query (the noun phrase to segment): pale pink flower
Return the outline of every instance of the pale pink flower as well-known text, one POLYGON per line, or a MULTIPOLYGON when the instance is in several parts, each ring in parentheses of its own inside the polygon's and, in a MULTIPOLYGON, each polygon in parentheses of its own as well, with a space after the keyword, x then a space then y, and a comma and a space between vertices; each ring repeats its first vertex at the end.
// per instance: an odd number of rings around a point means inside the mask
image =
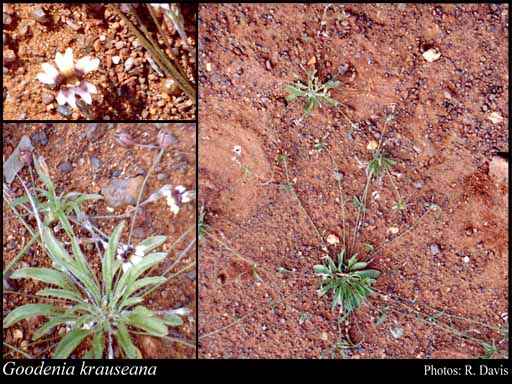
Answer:
POLYGON ((43 72, 37 74, 37 79, 43 83, 53 87, 57 86, 59 90, 56 100, 59 105, 69 104, 72 108, 77 108, 76 101, 77 96, 81 98, 86 104, 92 104, 92 94, 98 93, 96 87, 92 84, 82 80, 82 77, 93 71, 98 69, 100 62, 97 58, 93 59, 89 56, 84 57, 75 62, 73 56, 73 52, 71 48, 67 48, 64 54, 57 52, 55 59, 56 68, 52 65, 48 63, 42 63, 43 72))

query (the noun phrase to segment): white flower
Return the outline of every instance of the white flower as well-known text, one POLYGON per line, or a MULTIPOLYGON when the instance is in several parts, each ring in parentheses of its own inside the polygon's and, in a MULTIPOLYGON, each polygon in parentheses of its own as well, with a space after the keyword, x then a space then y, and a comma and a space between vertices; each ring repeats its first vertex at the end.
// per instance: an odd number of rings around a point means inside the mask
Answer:
POLYGON ((150 3, 150 5, 154 8, 158 9, 159 8, 169 11, 170 9, 169 4, 165 3, 150 3))
MULTIPOLYGON (((135 252, 127 258, 121 257, 123 261, 122 268, 124 273, 127 273, 129 269, 138 264, 141 262, 144 256, 144 248, 142 247, 136 246, 135 248, 135 252)), ((125 251, 129 248, 127 246, 123 246, 124 251, 122 253, 127 252, 125 251)), ((118 251, 118 257, 119 255, 119 249, 118 251)))
POLYGON ((83 80, 81 78, 91 72, 98 69, 100 61, 99 59, 93 59, 89 56, 84 57, 75 62, 73 56, 73 52, 71 48, 67 48, 64 54, 57 52, 55 59, 57 69, 52 65, 48 63, 42 63, 43 72, 37 74, 36 78, 43 83, 53 86, 59 86, 59 91, 56 100, 59 105, 69 104, 72 108, 77 108, 76 101, 77 95, 87 104, 92 104, 92 95, 98 92, 94 85, 83 80))
POLYGON ((163 192, 163 195, 166 196, 167 200, 167 204, 171 207, 171 212, 175 215, 177 215, 179 212, 180 208, 177 203, 176 200, 173 195, 171 190, 167 190, 163 192))

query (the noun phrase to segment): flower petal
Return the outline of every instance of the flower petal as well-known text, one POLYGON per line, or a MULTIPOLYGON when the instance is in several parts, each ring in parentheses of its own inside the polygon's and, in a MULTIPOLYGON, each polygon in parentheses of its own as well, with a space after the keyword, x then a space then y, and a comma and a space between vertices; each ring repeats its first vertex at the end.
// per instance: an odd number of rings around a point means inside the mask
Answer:
POLYGON ((42 63, 41 65, 43 72, 38 74, 37 75, 37 79, 46 84, 56 84, 59 74, 58 70, 52 65, 48 63, 42 63))
POLYGON ((150 3, 151 6, 157 9, 160 8, 161 8, 168 11, 170 10, 169 5, 170 4, 164 3, 150 3))
POLYGON ((84 85, 85 86, 80 86, 75 88, 75 93, 82 98, 83 101, 84 99, 84 102, 90 105, 92 104, 92 98, 91 94, 87 91, 87 87, 84 85))
POLYGON ((75 68, 84 74, 84 75, 90 72, 98 69, 100 62, 100 60, 96 58, 97 59, 93 59, 92 60, 90 56, 86 56, 82 58, 76 63, 75 68))
POLYGON ((88 92, 92 94, 96 94, 97 92, 97 88, 92 84, 88 82, 84 82, 84 84, 88 92))
POLYGON ((73 73, 74 64, 73 59, 73 52, 71 48, 67 48, 64 55, 63 55, 59 52, 56 53, 56 56, 55 61, 57 66, 59 70, 63 75, 67 77, 72 75, 73 73))
POLYGON ((128 271, 132 266, 133 265, 129 262, 124 262, 122 265, 122 267, 123 273, 127 273, 128 271))
POLYGON ((76 103, 76 97, 75 95, 74 88, 69 88, 67 89, 63 89, 59 90, 59 92, 57 96, 57 101, 59 105, 65 105, 66 103, 70 105, 71 107, 75 109, 77 108, 76 103))

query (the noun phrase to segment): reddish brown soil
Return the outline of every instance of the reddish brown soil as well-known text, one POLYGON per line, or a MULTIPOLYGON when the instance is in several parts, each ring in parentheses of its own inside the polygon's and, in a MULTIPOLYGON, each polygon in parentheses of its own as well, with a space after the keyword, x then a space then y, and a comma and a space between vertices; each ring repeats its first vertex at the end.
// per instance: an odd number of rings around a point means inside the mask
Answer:
MULTIPOLYGON (((195 119, 195 103, 182 93, 170 96, 162 90, 164 79, 153 70, 145 57, 146 51, 113 10, 114 5, 56 4, 3 4, 3 12, 11 22, 4 26, 4 38, 3 113, 4 119, 101 119, 129 119, 160 120, 195 119), (57 50, 63 53, 69 46, 73 49, 75 60, 87 55, 100 59, 100 69, 87 75, 86 80, 97 86, 99 92, 94 95, 90 116, 84 115, 77 111, 66 117, 57 112, 57 102, 50 97, 56 93, 35 78, 41 70, 41 64, 45 62, 53 64, 57 50), (31 13, 35 7, 41 7, 46 13, 50 21, 44 24, 35 20, 31 13), (125 70, 125 62, 129 59, 135 63, 131 69, 125 70), (6 63, 5 56, 14 54, 16 60, 6 63), (112 62, 112 56, 118 56, 122 59, 117 65, 112 62)), ((185 5, 182 12, 186 18, 187 37, 191 48, 186 50, 177 34, 170 36, 173 52, 167 52, 183 67, 191 81, 195 81, 196 10, 194 5, 185 5)), ((161 48, 166 47, 161 40, 161 48)))
MULTIPOLYGON (((34 153, 45 157, 57 193, 76 191, 84 193, 100 193, 102 186, 109 183, 114 171, 120 171, 119 179, 133 177, 140 167, 147 173, 159 150, 136 147, 123 147, 114 140, 115 132, 121 129, 129 132, 137 143, 154 144, 160 128, 167 126, 179 141, 166 149, 161 161, 149 178, 143 196, 143 200, 165 184, 182 185, 194 191, 196 162, 195 149, 195 126, 191 125, 181 129, 171 124, 141 123, 137 124, 103 124, 104 134, 100 138, 89 140, 84 134, 88 124, 3 124, 3 155, 6 160, 24 134, 30 136, 37 132, 46 132, 48 139, 47 145, 34 144, 34 153), (74 169, 67 175, 59 171, 59 164, 69 161, 74 169), (91 162, 93 156, 104 164, 96 171, 91 162)), ((169 336, 195 343, 196 317, 195 268, 170 280, 147 297, 144 303, 149 308, 157 310, 189 307, 193 312, 184 319, 184 326, 170 329, 169 336)), ((186 204, 175 218, 163 198, 146 206, 144 217, 136 219, 136 227, 143 231, 143 236, 168 235, 168 241, 162 246, 162 250, 169 250, 172 243, 188 229, 195 225, 195 204, 186 204)), ((10 261, 30 239, 29 235, 4 202, 3 207, 3 269, 10 261)), ((195 349, 183 345, 144 336, 135 336, 135 342, 140 348, 145 358, 195 358, 195 349)), ((3 294, 3 312, 4 316, 15 307, 35 300, 24 295, 34 294, 45 285, 31 280, 9 280, 21 295, 3 294)), ((19 323, 8 329, 3 329, 3 341, 22 349, 23 344, 31 343, 32 332, 43 324, 38 319, 19 323), (13 329, 21 330, 24 336, 14 341, 13 329)), ((26 266, 49 266, 49 261, 38 246, 34 246, 14 265, 13 270, 26 266)), ((125 213, 125 208, 116 209, 113 213, 108 212, 104 200, 93 203, 86 203, 83 212, 90 216, 119 215, 125 213)), ((176 257, 195 236, 193 229, 189 234, 153 273, 157 274, 166 270, 176 257)), ((55 341, 27 347, 25 351, 37 358, 49 357, 52 349, 55 345, 55 341)), ((96 219, 96 225, 107 233, 111 232, 120 219, 96 219)), ((176 272, 195 260, 195 246, 175 268, 176 272)), ((94 250, 86 253, 95 269, 99 270, 99 258, 94 250)), ((15 180, 11 186, 17 197, 24 193, 21 185, 15 180)), ((31 179, 26 167, 21 174, 26 183, 31 179)), ((121 241, 126 243, 129 230, 125 230, 121 241)), ((49 337, 57 338, 57 329, 49 337)), ((4 355, 11 350, 4 346, 3 351, 4 355)), ((6 357, 23 357, 16 353, 6 357)), ((90 237, 87 233, 80 232, 81 236, 90 237)), ((74 356, 82 356, 79 349, 74 356)), ((142 239, 134 238, 135 245, 142 239)))
MULTIPOLYGON (((199 159, 200 203, 206 205, 208 229, 242 255, 260 265, 261 282, 251 274, 250 266, 211 239, 201 242, 199 261, 199 322, 200 358, 320 358, 324 357, 371 358, 476 358, 485 352, 478 340, 495 343, 508 354, 506 343, 492 327, 505 327, 508 304, 508 186, 488 175, 489 164, 496 152, 508 152, 508 5, 338 5, 325 11, 321 4, 200 5, 200 99, 199 159), (361 231, 361 242, 377 245, 394 237, 387 228, 399 227, 399 235, 417 221, 431 201, 442 208, 430 214, 410 234, 377 254, 372 265, 383 273, 375 286, 383 295, 373 296, 355 315, 347 330, 359 346, 333 355, 338 336, 337 315, 331 311, 329 299, 317 297, 318 280, 312 274, 312 266, 320 262, 320 240, 291 195, 279 186, 286 182, 277 157, 287 151, 297 194, 324 237, 329 233, 342 234, 341 212, 336 202, 338 191, 330 158, 325 151, 317 155, 312 150, 315 140, 324 138, 345 177, 345 193, 350 197, 361 192, 366 179, 356 160, 369 160, 367 145, 383 129, 384 113, 396 108, 396 122, 388 126, 386 148, 396 163, 398 189, 409 205, 403 215, 391 208, 395 198, 388 179, 370 189, 380 193, 380 200, 369 199, 367 219, 361 231), (340 86, 330 94, 342 103, 340 107, 314 111, 305 121, 298 121, 304 110, 304 102, 286 103, 284 85, 294 82, 293 73, 306 78, 299 65, 305 66, 315 56, 321 81, 326 81, 342 65, 349 66, 340 86), (420 322, 399 300, 428 316, 442 310, 463 320, 442 316, 435 322, 420 322), (434 46, 442 52, 438 61, 427 62, 421 54, 434 46), (450 322, 473 340, 441 329, 450 322), (385 305, 401 313, 390 311, 382 324, 375 326, 385 305), (343 113, 360 126, 347 138, 349 127, 343 113), (499 112, 504 119, 500 124, 487 119, 492 112, 499 112), (280 266, 294 271, 290 274, 272 273, 280 266), (390 330, 401 328, 404 334, 396 340, 390 330), (440 252, 434 255, 430 245, 439 244, 440 252), (242 148, 239 159, 233 151, 237 144, 242 148), (234 326, 219 330, 240 319, 234 326)), ((348 212, 347 223, 353 228, 355 217, 353 208, 348 212)))

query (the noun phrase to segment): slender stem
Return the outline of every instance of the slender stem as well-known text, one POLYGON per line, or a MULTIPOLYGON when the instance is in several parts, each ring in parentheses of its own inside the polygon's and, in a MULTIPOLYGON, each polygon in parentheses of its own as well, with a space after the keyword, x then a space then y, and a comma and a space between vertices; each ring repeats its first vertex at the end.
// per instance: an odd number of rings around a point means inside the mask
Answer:
POLYGON ((19 261, 19 260, 27 251, 32 245, 35 242, 39 240, 39 234, 35 236, 37 237, 32 237, 30 240, 7 265, 3 272, 4 275, 13 267, 15 263, 19 261))
POLYGON ((321 234, 319 230, 306 209, 305 208, 297 194, 290 180, 289 175, 287 161, 287 159, 284 159, 283 164, 284 162, 285 174, 286 178, 288 187, 289 187, 292 193, 292 194, 297 201, 302 210, 308 219, 310 223, 315 230, 322 244, 325 246, 325 243, 321 234))
MULTIPOLYGON (((146 4, 147 7, 158 30, 164 41, 164 42, 170 53, 172 53, 172 47, 167 36, 158 20, 156 13, 154 9, 150 4, 146 4)), ((177 65, 177 68, 184 77, 187 78, 187 74, 184 72, 183 68, 179 65, 177 65)), ((176 62, 176 58, 173 57, 173 58, 176 62)))
MULTIPOLYGON (((343 237, 343 247, 347 252, 346 245, 346 225, 345 208, 345 204, 342 183, 341 179, 338 177, 335 179, 337 180, 338 188, 340 196, 340 204, 342 212, 343 237)), ((327 152, 331 158, 332 161, 335 169, 336 175, 340 175, 339 169, 333 154, 332 153, 328 148, 327 152)))
POLYGON ((252 267, 256 267, 257 263, 250 259, 241 255, 240 253, 233 249, 221 240, 210 231, 206 232, 205 232, 207 236, 222 246, 229 251, 239 259, 250 265, 252 267))
MULTIPOLYGON (((12 346, 13 345, 6 343, 8 342, 3 342, 3 345, 9 348, 13 351, 18 353, 29 359, 33 359, 33 357, 29 354, 16 347, 12 346)), ((4 359, 5 357, 7 355, 4 355, 4 359)), ((11 352, 10 352, 8 353, 13 353, 11 352)))
MULTIPOLYGON (((186 346, 195 349, 196 347, 194 343, 194 342, 189 341, 177 338, 167 336, 163 336, 160 338, 167 340, 185 345, 186 346)), ((131 333, 136 334, 144 335, 149 336, 154 336, 146 332, 136 331, 131 331, 131 333)))
POLYGON ((368 259, 376 253, 380 251, 384 248, 388 246, 392 243, 398 240, 407 234, 411 231, 429 214, 431 210, 433 210, 432 206, 427 209, 427 210, 419 219, 404 232, 400 235, 389 241, 385 242, 374 250, 368 255, 368 259))
POLYGON ((160 161, 165 151, 166 150, 162 148, 147 173, 144 179, 137 198, 135 209, 130 213, 133 214, 131 222, 129 235, 128 240, 128 245, 130 245, 133 231, 137 214, 139 206, 144 190, 146 184, 149 177, 156 166, 160 161))
POLYGON ((398 189, 393 179, 392 175, 388 172, 386 172, 389 177, 391 183, 393 187, 397 197, 397 202, 400 203, 401 203, 402 199, 398 189))
MULTIPOLYGON (((154 42, 151 42, 152 39, 148 32, 147 39, 128 18, 116 6, 115 8, 116 12, 144 46, 150 53, 155 61, 157 61, 168 75, 169 76, 177 81, 178 85, 191 100, 195 101, 196 93, 195 89, 191 84, 187 78, 183 77, 180 71, 166 56, 154 42)), ((141 27, 145 29, 142 23, 141 27)))

